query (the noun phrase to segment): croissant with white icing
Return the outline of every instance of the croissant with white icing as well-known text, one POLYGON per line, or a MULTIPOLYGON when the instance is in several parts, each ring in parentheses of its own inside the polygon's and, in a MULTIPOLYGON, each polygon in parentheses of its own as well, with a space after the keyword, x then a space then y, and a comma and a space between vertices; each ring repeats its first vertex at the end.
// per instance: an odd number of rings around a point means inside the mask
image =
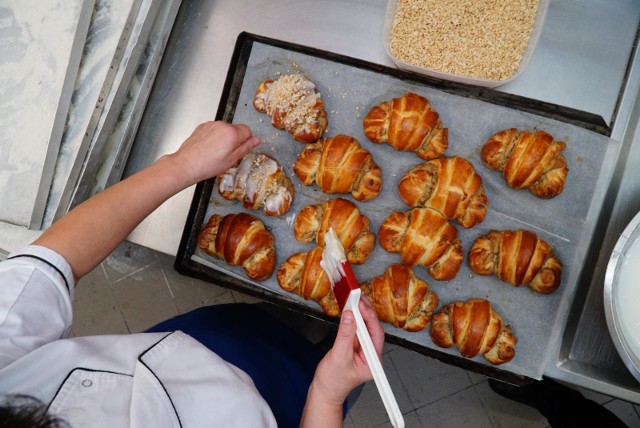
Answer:
POLYGON ((229 200, 241 200, 245 208, 253 210, 262 209, 265 214, 271 216, 283 215, 289 210, 293 201, 295 192, 292 182, 286 175, 281 165, 272 157, 265 154, 252 152, 246 155, 241 161, 237 167, 231 168, 218 177, 219 183, 218 190, 223 197, 229 200))

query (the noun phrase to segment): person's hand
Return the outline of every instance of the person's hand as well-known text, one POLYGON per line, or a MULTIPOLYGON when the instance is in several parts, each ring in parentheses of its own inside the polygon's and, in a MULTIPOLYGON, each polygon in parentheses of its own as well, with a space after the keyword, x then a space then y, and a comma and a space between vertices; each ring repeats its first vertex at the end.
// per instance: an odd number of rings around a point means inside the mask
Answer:
POLYGON ((181 169, 184 176, 188 178, 192 184, 221 174, 231 167, 235 166, 240 159, 260 143, 259 138, 252 135, 250 128, 245 125, 233 125, 218 121, 210 121, 199 125, 175 153, 169 155, 181 169))
POLYGON ((224 172, 260 143, 246 125, 232 125, 221 122, 207 122, 198 126, 192 134, 175 153, 163 156, 154 163, 99 193, 72 210, 46 230, 34 243, 51 249, 62 255, 70 265, 75 278, 79 279, 91 271, 109 255, 131 232, 145 218, 169 198, 196 183, 224 172), (92 236, 91 245, 86 245, 86 236, 92 236))
MULTIPOLYGON (((326 400, 327 404, 333 404, 341 406, 351 391, 360 384, 372 379, 372 374, 366 361, 365 356, 356 335, 356 325, 353 313, 347 310, 342 313, 336 339, 332 348, 318 365, 312 385, 320 399, 326 400)), ((384 331, 376 315, 371 302, 366 296, 362 296, 359 307, 375 348, 380 358, 384 341, 384 331)))

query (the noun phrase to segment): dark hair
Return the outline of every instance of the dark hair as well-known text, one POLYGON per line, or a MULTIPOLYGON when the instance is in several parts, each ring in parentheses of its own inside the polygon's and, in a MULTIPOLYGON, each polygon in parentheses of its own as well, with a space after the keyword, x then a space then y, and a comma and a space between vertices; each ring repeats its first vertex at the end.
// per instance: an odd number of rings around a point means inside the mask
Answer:
POLYGON ((25 395, 8 395, 0 398, 0 428, 58 428, 69 427, 64 421, 56 417, 47 414, 47 406, 43 403, 34 397, 25 395))

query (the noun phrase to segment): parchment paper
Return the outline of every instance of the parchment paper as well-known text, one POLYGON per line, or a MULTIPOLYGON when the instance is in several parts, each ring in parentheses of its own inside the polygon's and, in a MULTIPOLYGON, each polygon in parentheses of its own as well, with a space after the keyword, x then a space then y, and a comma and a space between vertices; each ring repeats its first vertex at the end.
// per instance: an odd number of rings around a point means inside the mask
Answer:
MULTIPOLYGON (((361 122, 369 109, 380 102, 399 96, 406 91, 412 91, 427 97, 440 114, 443 125, 449 129, 449 147, 445 155, 463 157, 470 161, 481 176, 489 202, 486 220, 470 229, 464 229, 454 221, 464 248, 465 260, 455 279, 446 282, 434 280, 423 267, 414 267, 414 273, 427 282, 440 299, 438 310, 446 303, 477 297, 488 299, 507 324, 511 324, 518 339, 515 359, 498 368, 540 380, 550 351, 550 338, 563 328, 582 266, 582 261, 592 234, 619 145, 605 136, 562 122, 481 101, 454 95, 422 85, 405 82, 394 77, 260 43, 254 43, 248 63, 233 122, 246 124, 267 143, 256 150, 276 157, 294 183, 296 192, 292 209, 282 217, 268 217, 257 211, 251 213, 259 217, 275 235, 277 248, 277 268, 293 253, 312 250, 316 243, 299 243, 293 237, 292 224, 296 214, 306 205, 320 203, 337 196, 352 200, 371 221, 371 229, 376 235, 383 220, 394 210, 406 211, 410 209, 397 195, 397 183, 406 171, 423 161, 414 153, 396 151, 386 144, 373 144, 364 135, 361 122), (339 133, 352 135, 371 153, 383 172, 383 191, 375 200, 361 203, 346 195, 325 195, 315 186, 303 186, 293 172, 294 162, 304 146, 285 132, 272 127, 268 116, 253 110, 252 101, 258 83, 265 79, 298 72, 305 74, 316 84, 325 102, 329 123, 325 136, 334 136, 339 133), (529 130, 542 129, 568 144, 564 153, 570 169, 564 191, 553 200, 541 200, 529 192, 509 189, 501 174, 485 167, 479 156, 480 148, 495 132, 512 127, 529 130), (551 245, 564 266, 560 289, 550 295, 539 295, 525 286, 517 288, 492 276, 478 276, 467 266, 467 255, 474 239, 492 230, 521 229, 531 229, 551 245)), ((250 281, 241 268, 231 267, 196 248, 192 260, 240 278, 258 287, 264 287, 300 304, 321 312, 319 306, 284 291, 279 287, 275 275, 261 283, 250 281)), ((382 274, 389 265, 400 261, 400 255, 388 253, 377 244, 365 265, 353 267, 361 283, 382 274)), ((459 356, 456 348, 442 349, 433 344, 427 330, 412 334, 385 324, 387 333, 419 345, 459 356)), ((227 201, 218 194, 216 188, 212 194, 205 221, 214 213, 223 214, 245 211, 240 201, 227 201)), ((481 356, 472 359, 481 364, 491 365, 481 356)))

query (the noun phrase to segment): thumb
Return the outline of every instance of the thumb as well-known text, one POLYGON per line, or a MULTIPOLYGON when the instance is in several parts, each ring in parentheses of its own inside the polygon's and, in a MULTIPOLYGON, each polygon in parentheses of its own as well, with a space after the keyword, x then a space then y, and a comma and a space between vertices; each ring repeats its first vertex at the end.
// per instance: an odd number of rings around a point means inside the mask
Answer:
POLYGON ((349 357, 353 352, 353 346, 356 333, 356 325, 353 313, 349 310, 345 310, 342 314, 337 334, 333 348, 338 355, 349 357))

